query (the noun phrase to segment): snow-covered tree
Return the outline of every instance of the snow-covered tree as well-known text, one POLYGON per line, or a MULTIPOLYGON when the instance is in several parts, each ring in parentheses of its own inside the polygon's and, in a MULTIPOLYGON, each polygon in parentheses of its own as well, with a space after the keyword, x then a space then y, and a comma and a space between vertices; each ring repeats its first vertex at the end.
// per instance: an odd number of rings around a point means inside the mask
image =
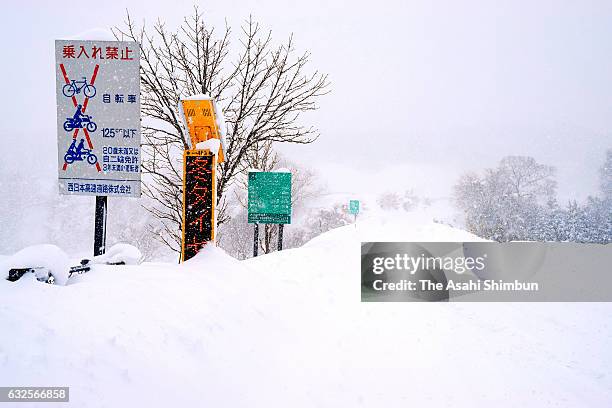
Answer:
POLYGON ((589 197, 583 211, 583 216, 586 227, 582 234, 586 242, 593 242, 606 244, 612 242, 612 149, 606 150, 606 157, 600 171, 600 195, 589 197))
POLYGON ((233 31, 227 26, 219 32, 208 24, 196 7, 194 13, 174 30, 170 30, 160 21, 153 26, 137 27, 128 14, 125 27, 116 29, 117 38, 139 42, 141 49, 141 84, 143 120, 143 171, 144 193, 156 203, 148 208, 164 225, 165 240, 174 251, 180 250, 182 211, 182 153, 187 147, 188 134, 180 117, 179 104, 181 97, 197 94, 208 94, 223 106, 226 125, 225 161, 219 166, 217 192, 218 223, 224 223, 228 217, 228 193, 243 170, 247 156, 267 143, 279 142, 305 144, 313 142, 318 136, 316 129, 299 121, 303 112, 317 109, 317 100, 328 92, 329 83, 326 75, 310 68, 309 52, 297 54, 292 36, 278 46, 272 39, 272 35, 250 17, 240 28, 237 45, 229 46, 233 31))
POLYGON ((584 218, 586 226, 586 230, 583 234, 585 241, 583 242, 589 242, 606 244, 612 242, 612 198, 606 198, 602 199, 598 197, 589 197, 584 209, 584 218))
POLYGON ((542 210, 541 206, 550 201, 554 196, 556 186, 553 167, 539 164, 531 157, 519 156, 509 156, 503 158, 497 168, 485 170, 483 177, 476 174, 467 174, 462 176, 455 188, 455 197, 457 205, 464 211, 468 230, 480 236, 498 241, 527 240, 538 229, 537 225, 542 216, 542 210))
POLYGON ((471 173, 462 176, 455 188, 455 195, 458 206, 464 211, 467 226, 469 230, 480 236, 498 241, 521 240, 562 241, 593 243, 612 243, 612 200, 610 196, 612 151, 608 150, 605 162, 600 171, 601 191, 598 196, 590 196, 583 205, 572 199, 564 209, 557 204, 554 194, 556 184, 552 178, 554 171, 553 167, 537 164, 532 158, 522 157, 508 157, 503 159, 498 168, 486 170, 483 177, 471 173))
POLYGON ((526 156, 507 156, 502 159, 496 171, 498 172, 506 194, 514 199, 518 202, 526 202, 535 201, 540 203, 545 202, 554 196, 556 188, 556 182, 553 178, 555 174, 554 167, 537 163, 534 158, 526 156))
POLYGON ((414 191, 413 189, 409 189, 404 192, 404 194, 402 198, 402 208, 406 211, 413 211, 419 204, 421 200, 420 199, 414 191))
POLYGON ((377 200, 377 203, 381 209, 386 210, 395 210, 399 209, 402 203, 401 197, 395 192, 385 192, 380 195, 377 200))

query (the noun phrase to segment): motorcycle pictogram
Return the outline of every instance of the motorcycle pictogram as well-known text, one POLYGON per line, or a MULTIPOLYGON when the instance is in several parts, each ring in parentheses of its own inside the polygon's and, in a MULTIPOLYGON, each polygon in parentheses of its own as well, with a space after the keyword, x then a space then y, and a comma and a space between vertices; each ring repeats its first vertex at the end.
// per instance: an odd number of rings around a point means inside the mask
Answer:
POLYGON ((94 132, 97 128, 96 123, 91 120, 93 118, 89 115, 82 114, 81 105, 77 105, 76 112, 72 118, 67 118, 63 125, 64 130, 69 132, 75 129, 80 128, 86 128, 90 132, 94 132))
POLYGON ((84 139, 80 139, 79 145, 76 147, 76 139, 74 139, 71 144, 64 157, 64 159, 67 164, 70 164, 76 161, 82 161, 86 160, 90 165, 95 165, 97 162, 97 156, 91 152, 91 149, 86 149, 84 146, 84 139))

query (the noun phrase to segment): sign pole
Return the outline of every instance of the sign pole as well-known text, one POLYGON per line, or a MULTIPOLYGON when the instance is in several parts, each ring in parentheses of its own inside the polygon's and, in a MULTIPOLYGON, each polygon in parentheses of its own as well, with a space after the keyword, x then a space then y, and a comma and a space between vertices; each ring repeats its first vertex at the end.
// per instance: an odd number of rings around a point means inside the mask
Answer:
POLYGON ((105 253, 106 237, 106 229, 107 207, 107 196, 96 196, 95 216, 94 235, 94 256, 98 256, 105 253))
POLYGON ((258 255, 258 237, 259 233, 258 223, 254 223, 254 238, 253 253, 253 257, 259 256, 258 255))
POLYGON ((282 250, 283 242, 283 234, 284 224, 279 224, 278 227, 278 251, 280 251, 282 250))
POLYGON ((135 42, 84 40, 55 40, 55 76, 57 113, 58 177, 60 194, 96 196, 95 204, 93 256, 105 255, 107 210, 107 197, 141 197, 141 149, 140 136, 141 132, 140 73, 140 46, 135 42))

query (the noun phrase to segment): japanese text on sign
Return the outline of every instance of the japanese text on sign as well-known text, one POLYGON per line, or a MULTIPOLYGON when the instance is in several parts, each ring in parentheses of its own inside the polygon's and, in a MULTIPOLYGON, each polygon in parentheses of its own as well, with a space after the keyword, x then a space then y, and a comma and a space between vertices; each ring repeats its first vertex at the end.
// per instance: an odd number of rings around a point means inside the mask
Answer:
POLYGON ((209 150, 191 150, 184 153, 184 182, 183 195, 184 203, 183 220, 182 261, 186 261, 196 255, 199 250, 210 241, 214 240, 215 229, 214 220, 215 199, 214 190, 216 158, 209 150))
POLYGON ((55 44, 56 66, 56 86, 58 149, 58 173, 60 192, 64 194, 109 195, 140 197, 140 98, 139 45, 133 42, 57 40, 55 44))
POLYGON ((275 172, 260 172, 255 171, 249 172, 248 181, 248 223, 291 224, 291 173, 275 172))

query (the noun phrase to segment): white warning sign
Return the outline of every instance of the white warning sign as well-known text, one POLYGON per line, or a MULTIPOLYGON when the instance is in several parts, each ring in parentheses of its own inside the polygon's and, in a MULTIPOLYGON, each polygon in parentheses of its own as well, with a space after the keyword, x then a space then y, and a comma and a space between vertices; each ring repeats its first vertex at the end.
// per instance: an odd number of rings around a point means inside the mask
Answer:
POLYGON ((141 176, 140 115, 139 46, 136 42, 55 40, 56 66, 56 83, 59 191, 63 194, 70 194, 139 197, 141 193, 140 184, 141 176))

